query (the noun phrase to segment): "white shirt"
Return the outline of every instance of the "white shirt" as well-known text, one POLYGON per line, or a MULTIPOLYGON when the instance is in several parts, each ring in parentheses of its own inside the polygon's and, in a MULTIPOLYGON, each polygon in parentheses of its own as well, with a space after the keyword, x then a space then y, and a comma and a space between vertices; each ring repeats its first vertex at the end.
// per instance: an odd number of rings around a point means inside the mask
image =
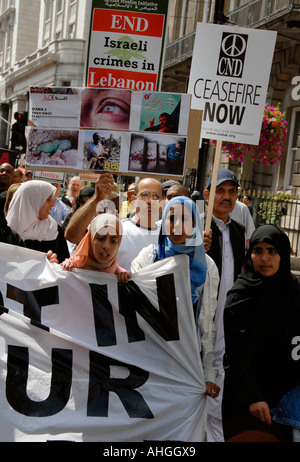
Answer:
POLYGON ((119 248, 118 253, 117 261, 118 265, 128 271, 132 270, 131 269, 131 263, 143 248, 148 246, 149 244, 153 244, 157 247, 160 227, 159 225, 154 229, 144 228, 135 224, 132 220, 128 219, 122 220, 123 230, 122 240, 119 248))
POLYGON ((219 288, 218 300, 215 319, 215 324, 217 333, 216 346, 216 355, 219 356, 224 354, 225 346, 224 339, 223 316, 224 309, 227 293, 233 285, 234 281, 234 257, 230 237, 230 232, 229 227, 230 219, 225 223, 221 220, 213 216, 213 218, 219 229, 222 234, 222 270, 219 288))
POLYGON ((255 229, 255 225, 254 224, 253 219, 246 204, 242 202, 238 201, 236 201, 235 206, 233 210, 230 214, 230 217, 237 222, 245 226, 245 236, 246 240, 250 239, 252 234, 255 229))

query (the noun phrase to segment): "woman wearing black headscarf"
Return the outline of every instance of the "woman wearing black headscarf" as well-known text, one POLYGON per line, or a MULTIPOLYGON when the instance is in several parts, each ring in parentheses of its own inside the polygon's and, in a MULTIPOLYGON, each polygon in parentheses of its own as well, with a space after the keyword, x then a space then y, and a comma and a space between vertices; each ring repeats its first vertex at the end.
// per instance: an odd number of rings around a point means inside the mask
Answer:
POLYGON ((224 313, 225 348, 224 362, 225 378, 222 409, 225 440, 230 441, 272 441, 289 441, 291 437, 290 429, 271 421, 271 409, 277 405, 283 395, 299 383, 300 377, 300 360, 293 359, 292 351, 295 347, 295 338, 300 336, 300 281, 290 272, 290 243, 286 234, 278 227, 268 224, 257 228, 252 235, 242 271, 228 295, 224 313))

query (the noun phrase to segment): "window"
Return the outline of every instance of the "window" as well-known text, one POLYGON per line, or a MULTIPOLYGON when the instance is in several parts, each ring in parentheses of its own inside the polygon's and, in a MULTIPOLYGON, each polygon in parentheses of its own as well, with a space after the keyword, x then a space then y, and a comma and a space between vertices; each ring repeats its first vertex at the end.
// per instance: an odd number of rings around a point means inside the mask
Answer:
POLYGON ((52 14, 52 7, 53 1, 51 0, 45 0, 45 6, 44 21, 46 22, 51 20, 52 14))
POLYGON ((68 36, 70 39, 75 38, 75 24, 71 24, 69 25, 68 36))
POLYGON ((53 9, 53 0, 44 0, 44 16, 43 37, 43 46, 46 46, 50 41, 52 37, 51 36, 52 13, 53 9))
POLYGON ((186 11, 182 14, 185 16, 184 21, 185 21, 184 30, 184 35, 186 35, 192 32, 196 29, 200 4, 200 2, 191 1, 190 0, 186 6, 186 11))
POLYGON ((57 0, 56 8, 57 12, 58 13, 62 11, 63 9, 63 0, 57 0))

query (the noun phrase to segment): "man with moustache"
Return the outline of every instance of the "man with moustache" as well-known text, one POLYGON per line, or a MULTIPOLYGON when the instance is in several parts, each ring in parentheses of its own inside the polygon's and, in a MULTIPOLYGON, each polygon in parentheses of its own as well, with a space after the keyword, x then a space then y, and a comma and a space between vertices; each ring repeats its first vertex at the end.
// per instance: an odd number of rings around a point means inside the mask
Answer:
MULTIPOLYGON (((219 270, 220 282, 218 292, 218 301, 215 318, 215 325, 217 334, 215 351, 216 359, 216 366, 218 370, 217 384, 221 389, 219 397, 215 399, 207 398, 207 440, 210 442, 224 442, 222 423, 221 408, 223 383, 224 379, 223 360, 225 349, 223 323, 223 312, 227 293, 231 288, 236 278, 240 272, 246 249, 246 244, 245 227, 231 218, 230 214, 234 208, 238 197, 238 189, 239 185, 236 177, 234 173, 227 169, 220 169, 218 172, 213 207, 211 227, 212 231, 212 241, 211 246, 207 253, 215 262, 219 270)), ((208 179, 204 195, 207 202, 210 196, 210 190, 212 175, 208 179)), ((201 216, 205 221, 205 213, 201 216)))

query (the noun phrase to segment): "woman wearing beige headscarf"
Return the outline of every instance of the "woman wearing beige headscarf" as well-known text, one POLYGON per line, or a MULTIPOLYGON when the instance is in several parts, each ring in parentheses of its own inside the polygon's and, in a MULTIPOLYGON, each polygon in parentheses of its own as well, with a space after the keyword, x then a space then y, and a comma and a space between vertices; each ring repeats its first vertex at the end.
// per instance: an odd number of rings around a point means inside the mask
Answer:
POLYGON ((32 180, 29 182, 25 182, 18 188, 14 194, 7 213, 7 222, 11 229, 18 233, 26 247, 43 252, 53 251, 57 256, 59 263, 69 257, 69 253, 66 240, 65 240, 62 229, 50 215, 50 211, 55 203, 55 197, 56 188, 48 182, 36 180, 32 180))
POLYGON ((117 275, 120 282, 127 282, 131 274, 117 264, 117 255, 121 241, 123 232, 122 223, 116 215, 108 212, 96 216, 91 223, 88 231, 82 239, 73 255, 60 265, 66 270, 71 270, 75 268, 104 272, 117 275))

